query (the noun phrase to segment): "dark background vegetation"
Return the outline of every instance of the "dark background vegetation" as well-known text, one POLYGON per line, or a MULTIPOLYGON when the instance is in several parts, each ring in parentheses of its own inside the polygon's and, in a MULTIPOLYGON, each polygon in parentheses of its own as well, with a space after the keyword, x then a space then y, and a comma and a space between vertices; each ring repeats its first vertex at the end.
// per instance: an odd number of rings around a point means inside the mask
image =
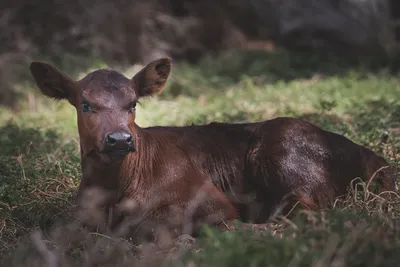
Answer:
POLYGON ((284 1, 272 0, 114 0, 44 0, 35 2, 23 0, 2 0, 0 6, 0 257, 4 259, 4 266, 160 266, 169 258, 175 266, 394 266, 400 261, 398 254, 400 247, 399 225, 400 205, 398 195, 391 204, 389 212, 381 212, 379 198, 371 194, 352 192, 335 210, 302 214, 258 234, 243 232, 222 233, 206 228, 204 238, 197 240, 187 236, 174 240, 164 236, 162 244, 147 244, 138 247, 121 240, 83 231, 74 224, 62 223, 54 229, 49 228, 72 204, 80 176, 79 149, 73 110, 62 104, 58 104, 41 97, 28 71, 29 61, 40 60, 50 62, 74 78, 94 68, 108 66, 133 74, 131 68, 163 56, 170 56, 174 62, 174 70, 164 94, 143 106, 142 121, 151 125, 205 123, 215 120, 236 122, 262 120, 281 115, 293 116, 310 121, 326 129, 340 133, 383 155, 399 171, 400 155, 400 90, 398 44, 400 37, 400 2, 393 0, 388 2, 347 0, 284 1), (43 236, 30 235, 36 227, 44 230, 43 236), (387 16, 382 16, 381 7, 382 3, 387 3, 387 16), (369 8, 360 8, 357 3, 369 3, 369 8), (296 26, 288 31, 288 24, 296 26), (317 19, 319 12, 326 15, 317 19))
MULTIPOLYGON (((202 1, 190 0, 119 0, 115 1, 99 0, 44 0, 39 3, 23 0, 2 0, 0 6, 0 104, 13 107, 18 94, 13 86, 13 82, 24 78, 21 73, 26 73, 26 65, 33 59, 47 60, 64 69, 68 69, 72 75, 91 66, 100 59, 112 66, 117 66, 147 62, 161 56, 169 56, 176 60, 184 60, 195 64, 203 55, 229 50, 253 49, 270 50, 277 46, 298 50, 318 51, 325 55, 340 55, 355 58, 365 54, 379 57, 385 54, 385 50, 377 39, 377 32, 359 37, 364 41, 354 40, 350 37, 381 24, 379 19, 387 14, 376 15, 374 10, 379 8, 378 1, 367 1, 372 8, 359 7, 356 0, 341 0, 305 1, 286 5, 274 0, 206 0, 202 1), (321 26, 319 20, 300 22, 295 21, 323 14, 325 9, 332 11, 339 20, 330 22, 334 25, 345 24, 341 29, 331 25, 321 26), (352 21, 365 17, 373 17, 371 24, 362 25, 351 32, 346 33, 345 29, 350 27, 349 16, 352 21), (289 22, 297 25, 290 31, 285 31, 283 22, 289 22), (365 12, 365 15, 352 17, 348 14, 365 12)), ((387 17, 392 23, 388 34, 395 40, 400 39, 400 28, 394 24, 400 16, 399 5, 396 1, 379 1, 385 4, 389 10, 387 17)), ((396 49, 390 49, 391 59, 397 54, 396 49)))

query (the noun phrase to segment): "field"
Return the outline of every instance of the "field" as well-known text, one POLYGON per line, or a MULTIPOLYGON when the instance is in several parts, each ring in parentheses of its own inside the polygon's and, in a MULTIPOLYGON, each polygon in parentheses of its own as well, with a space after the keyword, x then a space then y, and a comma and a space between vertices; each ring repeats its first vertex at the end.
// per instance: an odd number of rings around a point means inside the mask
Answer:
MULTIPOLYGON (((80 179, 80 161, 75 109, 64 102, 55 102, 41 96, 29 77, 17 86, 22 97, 17 112, 0 106, 0 251, 4 266, 158 266, 162 264, 177 266, 336 266, 397 266, 400 259, 400 196, 395 195, 387 213, 380 210, 379 197, 367 192, 350 192, 349 197, 334 209, 315 213, 304 212, 264 232, 239 231, 222 233, 210 228, 204 228, 204 236, 196 240, 189 237, 173 240, 168 244, 146 244, 137 248, 124 241, 93 233, 87 233, 65 224, 56 227, 56 231, 49 231, 49 226, 70 207, 80 179), (31 239, 29 234, 37 228, 44 229, 48 240, 43 243, 39 237, 31 239), (54 250, 45 250, 44 245, 50 246, 54 250)), ((310 121, 325 129, 342 134, 358 143, 369 147, 386 158, 400 171, 400 77, 392 66, 386 66, 372 61, 360 64, 352 63, 336 58, 321 58, 314 56, 277 51, 273 53, 251 52, 227 53, 216 58, 206 58, 194 66, 183 63, 175 64, 167 88, 159 96, 143 100, 137 111, 137 122, 140 126, 201 124, 213 121, 236 122, 265 120, 280 116, 292 116, 310 121)), ((132 76, 138 69, 123 69, 128 77, 132 76)), ((86 73, 72 74, 58 65, 75 79, 86 73)), ((105 66, 101 63, 95 63, 92 69, 105 66)))

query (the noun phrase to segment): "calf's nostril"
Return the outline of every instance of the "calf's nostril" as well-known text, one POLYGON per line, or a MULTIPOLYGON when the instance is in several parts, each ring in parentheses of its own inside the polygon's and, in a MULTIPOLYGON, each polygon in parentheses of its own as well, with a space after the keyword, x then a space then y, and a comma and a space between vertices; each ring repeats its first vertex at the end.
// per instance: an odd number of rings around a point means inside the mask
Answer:
POLYGON ((134 138, 130 135, 126 140, 126 141, 128 144, 132 143, 133 139, 134 138))
POLYGON ((117 141, 115 138, 110 135, 108 135, 107 138, 107 140, 106 140, 109 145, 115 145, 117 141))

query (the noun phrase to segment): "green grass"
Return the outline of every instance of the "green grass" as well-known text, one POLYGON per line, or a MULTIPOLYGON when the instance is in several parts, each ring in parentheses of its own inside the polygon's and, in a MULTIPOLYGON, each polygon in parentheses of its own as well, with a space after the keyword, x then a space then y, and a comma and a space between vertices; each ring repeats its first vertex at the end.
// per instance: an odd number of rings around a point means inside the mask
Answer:
MULTIPOLYGON (((249 52, 222 55, 218 58, 207 58, 195 66, 180 63, 173 66, 173 72, 167 87, 161 95, 144 100, 137 110, 137 122, 140 126, 201 124, 213 121, 237 122, 265 120, 280 116, 293 116, 310 121, 325 129, 342 134, 360 144, 368 146, 389 160, 398 170, 400 166, 400 78, 396 72, 365 65, 352 66, 337 59, 330 62, 318 58, 281 52, 269 54, 249 52), (381 142, 384 134, 390 135, 386 142, 381 142)), ((23 95, 18 113, 4 108, 0 109, 0 254, 14 254, 14 259, 26 254, 24 237, 36 227, 46 228, 51 223, 71 205, 80 178, 79 149, 75 109, 64 102, 55 102, 41 96, 32 84, 22 83, 19 88, 23 95)), ((372 196, 356 195, 355 199, 350 198, 332 211, 302 214, 296 217, 278 232, 269 231, 259 234, 244 232, 221 233, 205 227, 205 236, 195 242, 193 249, 183 253, 174 264, 180 266, 188 266, 193 261, 195 266, 395 266, 399 261, 400 240, 398 219, 400 206, 394 203, 389 213, 384 215, 380 212, 372 196)), ((121 260, 132 259, 131 254, 119 251, 121 260)), ((125 70, 126 75, 131 77, 135 70, 125 70)), ((76 247, 76 258, 84 259, 76 247)))

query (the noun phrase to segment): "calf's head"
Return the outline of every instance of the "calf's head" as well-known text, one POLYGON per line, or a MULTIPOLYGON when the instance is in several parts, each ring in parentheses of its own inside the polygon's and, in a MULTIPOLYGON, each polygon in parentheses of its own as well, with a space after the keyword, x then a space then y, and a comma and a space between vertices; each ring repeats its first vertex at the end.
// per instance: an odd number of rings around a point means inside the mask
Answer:
POLYGON ((128 153, 135 151, 135 107, 139 98, 152 95, 161 91, 165 85, 171 69, 171 59, 163 58, 150 63, 130 79, 115 71, 103 69, 92 72, 76 82, 49 64, 41 62, 31 62, 30 69, 36 83, 44 95, 59 100, 67 100, 76 108, 77 114, 82 158, 91 155, 98 157, 103 161, 109 163, 122 160, 128 153))

